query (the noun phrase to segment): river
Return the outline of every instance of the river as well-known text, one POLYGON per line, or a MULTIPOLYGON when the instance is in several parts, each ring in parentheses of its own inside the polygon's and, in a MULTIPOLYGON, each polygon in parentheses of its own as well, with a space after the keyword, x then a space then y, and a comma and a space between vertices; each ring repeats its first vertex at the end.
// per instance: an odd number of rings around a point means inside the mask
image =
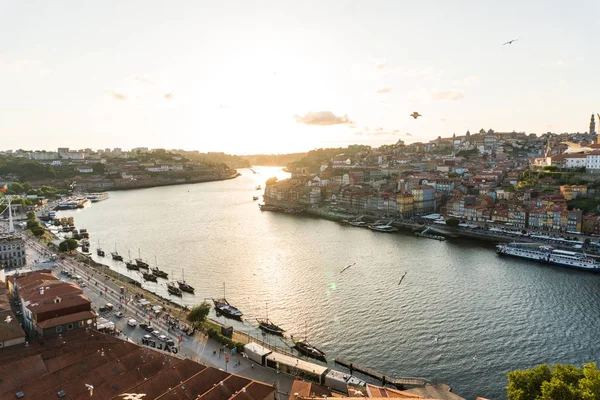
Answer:
MULTIPOLYGON (((221 320, 275 344, 283 345, 280 339, 258 333, 256 319, 266 316, 295 336, 308 335, 309 341, 326 352, 332 368, 344 369, 333 364, 334 357, 342 357, 392 376, 416 376, 450 384, 456 393, 465 397, 505 398, 506 373, 513 369, 529 368, 541 363, 573 363, 578 365, 600 359, 600 342, 597 337, 600 330, 600 275, 498 257, 489 245, 457 240, 442 242, 415 237, 407 233, 388 234, 344 226, 327 220, 260 211, 252 197, 263 194, 254 188, 271 176, 286 177, 279 167, 255 167, 256 174, 247 168, 238 171, 243 175, 233 180, 126 191, 110 192, 110 199, 76 211, 61 211, 58 216, 75 216, 76 227, 88 229, 95 259, 138 279, 139 275, 126 270, 124 264, 111 261, 109 254, 116 247, 125 259, 140 256, 181 280, 182 276, 197 290, 195 296, 184 294, 182 304, 191 305, 223 294, 225 282, 227 299, 245 313, 245 324, 221 320), (97 243, 108 253, 106 258, 95 257, 97 243), (405 271, 407 275, 399 286, 398 281, 405 271), (354 263, 344 274, 342 268, 354 263)), ((164 281, 157 284, 149 283, 143 286, 167 297, 164 281)))

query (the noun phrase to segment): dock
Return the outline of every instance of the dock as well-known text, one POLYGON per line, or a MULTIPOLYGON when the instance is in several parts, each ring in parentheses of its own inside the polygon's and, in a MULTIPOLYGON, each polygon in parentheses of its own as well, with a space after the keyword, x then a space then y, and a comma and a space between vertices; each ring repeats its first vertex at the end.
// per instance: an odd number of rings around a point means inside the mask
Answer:
POLYGON ((351 374, 358 372, 376 379, 382 382, 383 385, 388 384, 393 385, 399 388, 407 385, 414 386, 425 386, 427 382, 426 379, 422 378, 407 377, 395 378, 386 375, 367 367, 363 367, 357 364, 342 358, 336 358, 335 363, 342 365, 349 369, 351 374))

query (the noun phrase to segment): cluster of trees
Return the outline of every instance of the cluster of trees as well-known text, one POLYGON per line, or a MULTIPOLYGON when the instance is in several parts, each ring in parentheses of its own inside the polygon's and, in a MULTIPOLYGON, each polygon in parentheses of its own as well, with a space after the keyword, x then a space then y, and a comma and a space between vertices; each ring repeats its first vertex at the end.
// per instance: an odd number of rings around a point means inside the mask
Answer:
POLYGON ((59 245, 59 251, 62 252, 66 252, 75 250, 79 247, 79 243, 74 239, 67 239, 62 241, 59 245))
POLYGON ((595 363, 588 363, 582 368, 578 368, 572 365, 563 365, 557 364, 552 368, 545 364, 528 370, 518 370, 510 372, 508 376, 507 396, 509 400, 600 400, 600 372, 597 368, 595 363))
POLYGON ((290 164, 290 168, 299 167, 308 167, 312 170, 317 170, 324 163, 329 163, 332 158, 341 154, 345 155, 352 159, 357 153, 370 153, 372 149, 370 146, 360 145, 351 145, 346 148, 321 148, 312 150, 305 154, 307 155, 299 160, 290 164))
POLYGON ((36 237, 40 237, 44 235, 45 231, 45 229, 41 226, 40 225, 35 215, 35 213, 31 211, 27 213, 27 217, 26 228, 32 232, 36 237))
POLYGON ((20 181, 34 180, 39 179, 55 179, 57 175, 56 171, 52 166, 44 165, 32 160, 31 160, 9 156, 5 157, 0 157, 0 176, 12 175, 17 176, 20 181))

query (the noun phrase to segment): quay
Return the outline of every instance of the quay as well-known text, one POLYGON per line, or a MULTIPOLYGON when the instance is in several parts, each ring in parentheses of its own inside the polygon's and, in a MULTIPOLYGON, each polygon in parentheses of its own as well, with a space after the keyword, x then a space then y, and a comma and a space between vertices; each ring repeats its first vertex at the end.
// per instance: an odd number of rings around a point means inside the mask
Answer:
POLYGON ((425 386, 427 382, 424 378, 405 377, 397 378, 390 377, 383 374, 370 368, 361 366, 342 358, 336 358, 335 363, 342 365, 349 369, 351 374, 358 372, 376 379, 382 382, 383 385, 390 384, 400 388, 407 385, 416 386, 425 386))

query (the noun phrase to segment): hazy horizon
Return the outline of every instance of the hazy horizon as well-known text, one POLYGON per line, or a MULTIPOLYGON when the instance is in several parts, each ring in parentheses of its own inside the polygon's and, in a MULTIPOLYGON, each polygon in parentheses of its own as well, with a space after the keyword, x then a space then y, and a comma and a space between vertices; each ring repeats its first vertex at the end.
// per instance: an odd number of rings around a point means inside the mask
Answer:
POLYGON ((513 0, 493 4, 464 0, 455 3, 388 1, 275 2, 234 0, 220 3, 184 0, 170 2, 142 1, 85 3, 68 0, 52 2, 15 2, 2 6, 0 46, 0 148, 132 148, 141 143, 150 148, 174 148, 242 154, 282 154, 308 151, 315 148, 391 144, 401 139, 408 143, 490 129, 541 134, 545 132, 586 132, 600 87, 593 70, 600 61, 592 34, 600 8, 600 2, 581 0, 576 7, 558 1, 521 3, 513 0), (414 110, 423 115, 417 120, 409 116, 414 110))

